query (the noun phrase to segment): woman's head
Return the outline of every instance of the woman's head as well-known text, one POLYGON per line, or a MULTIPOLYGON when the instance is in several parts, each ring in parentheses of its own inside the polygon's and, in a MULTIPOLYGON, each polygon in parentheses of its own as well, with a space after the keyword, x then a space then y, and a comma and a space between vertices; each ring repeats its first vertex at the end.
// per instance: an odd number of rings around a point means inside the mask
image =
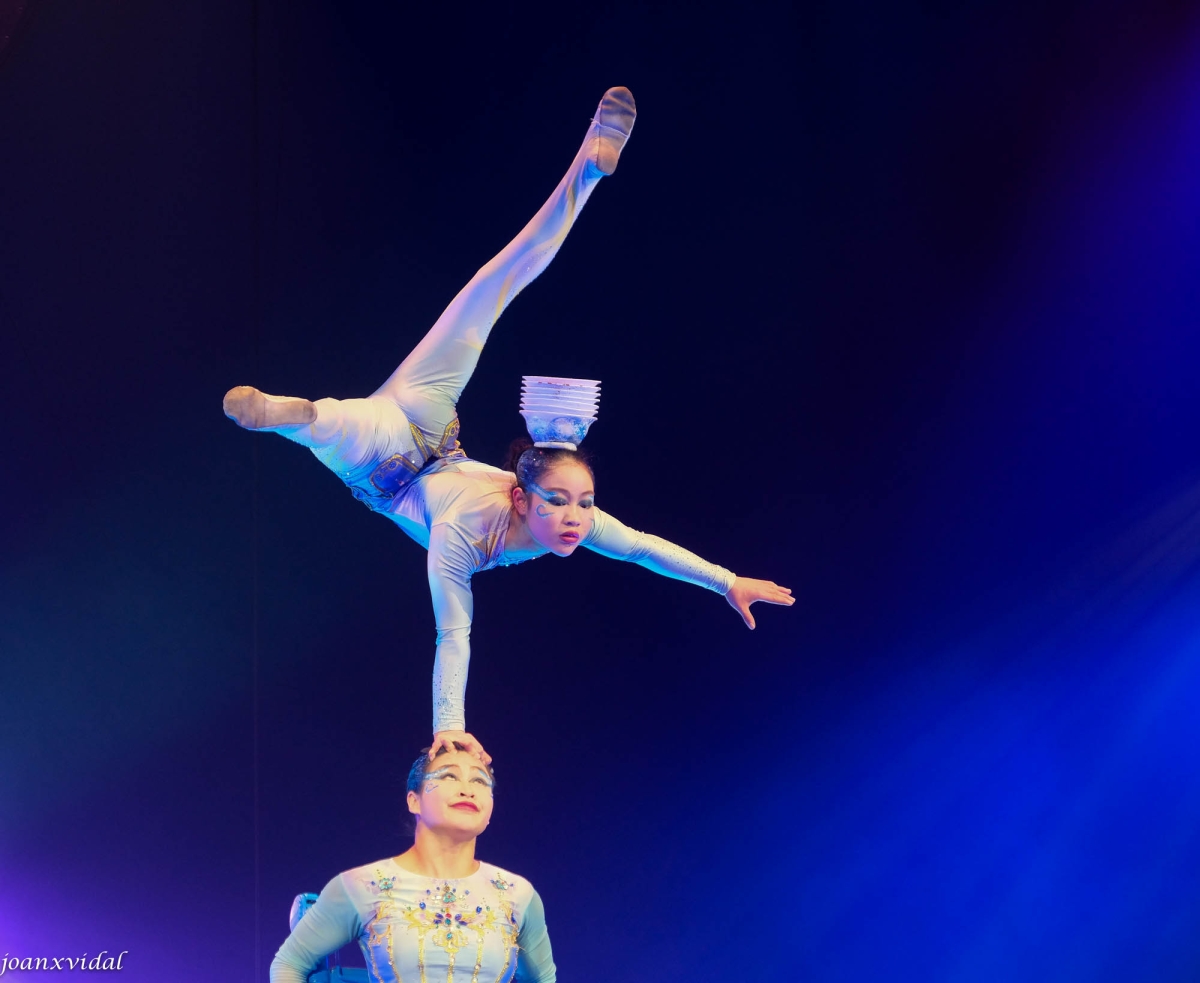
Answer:
POLYGON ((487 826, 492 814, 495 779, 492 769, 466 750, 463 745, 455 741, 453 753, 441 747, 431 761, 426 748, 410 770, 407 783, 407 800, 409 812, 413 815, 416 829, 425 828, 466 838, 477 836, 487 826))
POLYGON ((516 475, 518 487, 528 492, 530 484, 544 484, 545 475, 552 469, 565 465, 574 465, 584 469, 594 482, 594 476, 589 455, 583 450, 571 450, 564 448, 537 448, 529 438, 519 438, 511 442, 503 467, 516 475))
POLYGON ((560 556, 570 555, 587 536, 593 524, 594 488, 594 475, 586 458, 580 452, 554 448, 536 448, 529 442, 515 441, 505 466, 516 475, 517 481, 512 493, 514 509, 527 525, 530 533, 538 543, 560 556))

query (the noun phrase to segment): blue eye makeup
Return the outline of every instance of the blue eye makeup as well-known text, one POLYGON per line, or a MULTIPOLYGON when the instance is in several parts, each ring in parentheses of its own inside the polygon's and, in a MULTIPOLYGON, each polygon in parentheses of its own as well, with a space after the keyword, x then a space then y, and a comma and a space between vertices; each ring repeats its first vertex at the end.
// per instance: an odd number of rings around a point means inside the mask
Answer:
MULTIPOLYGON (((424 792, 430 792, 437 788, 442 781, 451 781, 458 783, 460 779, 458 773, 450 768, 442 768, 437 771, 427 774, 424 788, 424 792)), ((482 784, 490 793, 493 786, 491 780, 482 774, 472 774, 468 782, 482 784)))
MULTIPOLYGON (((530 481, 528 485, 529 490, 543 499, 548 507, 566 507, 570 501, 560 492, 549 491, 530 481)), ((580 508, 591 508, 594 504, 594 498, 581 499, 580 508)), ((539 504, 534 511, 541 517, 545 517, 551 513, 547 511, 542 511, 545 506, 539 504)))

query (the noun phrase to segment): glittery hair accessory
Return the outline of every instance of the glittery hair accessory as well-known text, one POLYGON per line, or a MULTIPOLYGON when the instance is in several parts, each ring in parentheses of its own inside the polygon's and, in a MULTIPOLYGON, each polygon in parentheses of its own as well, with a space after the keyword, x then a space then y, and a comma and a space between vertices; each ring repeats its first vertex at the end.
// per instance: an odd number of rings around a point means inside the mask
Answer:
POLYGON ((590 426, 597 418, 600 381, 554 377, 523 376, 522 384, 521 414, 526 422, 527 429, 536 447, 559 448, 575 451, 584 438, 590 426))

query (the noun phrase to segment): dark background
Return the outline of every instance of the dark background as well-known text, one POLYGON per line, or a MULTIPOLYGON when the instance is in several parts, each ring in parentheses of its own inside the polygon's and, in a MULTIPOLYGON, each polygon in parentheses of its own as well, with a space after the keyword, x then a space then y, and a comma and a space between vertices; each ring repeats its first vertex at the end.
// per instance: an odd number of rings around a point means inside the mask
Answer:
POLYGON ((604 379, 602 417, 590 436, 602 507, 734 570, 794 588, 793 609, 759 607, 753 635, 718 597, 582 551, 478 577, 468 721, 498 761, 498 812, 480 855, 530 878, 543 895, 562 980, 1181 981, 1200 979, 1200 578, 1200 386, 1200 15, 1184 1, 463 5, 205 0, 44 0, 29 7, 0 67, 0 402, 4 420, 0 594, 0 953, 45 957, 127 950, 121 980, 264 980, 293 896, 342 870, 404 849, 402 776, 427 735, 434 632, 420 548, 361 506, 301 447, 237 429, 219 410, 233 384, 310 397, 365 395, 385 378, 463 283, 531 216, 569 162, 605 87, 629 85, 640 117, 617 174, 600 185, 557 260, 500 320, 460 408, 467 452, 495 464, 514 435, 521 373, 604 379))

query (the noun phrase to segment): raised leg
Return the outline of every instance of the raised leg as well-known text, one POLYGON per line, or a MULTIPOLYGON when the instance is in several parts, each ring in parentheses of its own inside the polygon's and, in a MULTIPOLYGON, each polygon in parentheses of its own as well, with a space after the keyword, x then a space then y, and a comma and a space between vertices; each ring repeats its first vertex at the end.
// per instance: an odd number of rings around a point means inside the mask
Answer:
POLYGON ((632 129, 636 113, 633 97, 627 88, 611 88, 602 99, 580 149, 555 190, 523 230, 460 291, 427 334, 375 395, 395 400, 429 441, 436 442, 455 418, 455 406, 474 369, 494 323, 514 297, 544 270, 558 251, 599 179, 615 170, 620 153, 632 129))
POLYGON ((599 179, 615 170, 621 150, 633 127, 636 113, 632 94, 626 88, 614 88, 605 93, 579 150, 554 192, 516 238, 482 268, 458 294, 423 339, 381 387, 368 398, 344 400, 270 396, 250 387, 236 387, 225 396, 224 412, 244 428, 270 430, 306 446, 348 484, 365 486, 375 465, 402 454, 412 468, 419 467, 431 450, 453 443, 456 436, 456 404, 477 363, 492 326, 511 300, 545 269, 560 247, 599 179))

